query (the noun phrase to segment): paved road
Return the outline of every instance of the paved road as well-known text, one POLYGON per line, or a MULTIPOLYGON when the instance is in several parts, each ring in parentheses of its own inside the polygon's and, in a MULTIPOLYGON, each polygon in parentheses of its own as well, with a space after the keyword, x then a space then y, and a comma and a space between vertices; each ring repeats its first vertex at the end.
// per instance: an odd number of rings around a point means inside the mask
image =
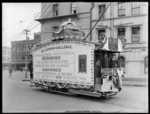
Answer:
POLYGON ((73 96, 54 93, 47 92, 40 88, 33 87, 33 88, 30 87, 30 83, 27 81, 21 81, 23 76, 24 76, 24 72, 14 72, 12 78, 9 77, 8 72, 9 71, 3 71, 3 85, 2 89, 3 93, 2 99, 3 97, 3 112, 148 112, 148 87, 127 86, 124 86, 123 90, 117 95, 108 99, 102 98, 97 98, 78 95, 80 96, 73 96))

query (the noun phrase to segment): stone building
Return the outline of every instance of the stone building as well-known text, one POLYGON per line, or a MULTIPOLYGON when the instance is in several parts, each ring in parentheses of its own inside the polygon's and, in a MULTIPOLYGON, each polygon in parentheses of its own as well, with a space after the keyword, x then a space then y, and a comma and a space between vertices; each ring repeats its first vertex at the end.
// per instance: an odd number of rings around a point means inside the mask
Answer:
POLYGON ((27 54, 28 58, 28 62, 30 58, 29 53, 30 50, 34 44, 39 42, 41 38, 40 33, 34 33, 34 39, 32 40, 27 40, 29 41, 24 40, 18 41, 12 41, 11 44, 11 64, 14 69, 18 70, 22 70, 23 67, 25 67, 26 59, 26 42, 28 45, 28 52, 27 54))
POLYGON ((41 6, 41 14, 36 20, 40 22, 41 24, 41 41, 49 39, 53 37, 53 35, 52 31, 58 31, 61 24, 69 19, 74 22, 79 24, 81 26, 81 30, 87 34, 89 33, 90 29, 90 18, 91 20, 90 10, 92 6, 93 5, 89 2, 85 3, 67 2, 62 3, 59 2, 55 3, 42 3, 41 6))
MULTIPOLYGON (((124 51, 120 56, 118 59, 120 59, 122 67, 124 67, 125 72, 127 76, 128 77, 147 78, 148 70, 148 3, 142 2, 111 2, 111 3, 104 15, 103 15, 101 19, 97 24, 92 34, 92 40, 94 41, 98 40, 99 35, 103 32, 107 34, 109 36, 111 36, 115 38, 126 39, 126 41, 127 45, 125 46, 124 51)), ((95 24, 104 10, 109 4, 110 3, 102 2, 96 2, 94 7, 92 11, 92 27, 95 24)))
POLYGON ((2 59, 3 67, 9 67, 11 60, 11 48, 6 46, 3 46, 2 49, 2 59))
POLYGON ((52 2, 54 3, 42 3, 41 6, 41 14, 38 18, 34 19, 38 21, 41 23, 41 39, 42 41, 53 38, 53 32, 51 31, 58 31, 59 29, 60 24, 61 24, 69 19, 77 23, 81 26, 81 30, 85 33, 85 37, 88 36, 86 40, 92 41, 93 42, 97 42, 99 37, 101 33, 106 33, 107 36, 110 36, 115 38, 126 39, 127 43, 126 47, 124 48, 124 52, 117 58, 121 61, 121 66, 123 67, 127 77, 130 77, 147 78, 148 70, 148 3, 144 2, 111 2, 109 6, 109 2, 97 2, 93 3, 89 2, 74 2, 56 3, 52 2), (101 16, 105 10, 108 5, 108 8, 104 14, 103 16, 101 16), (89 33, 92 28, 93 27, 94 27, 93 31, 89 34, 89 33), (100 15, 102 20, 98 21, 100 17, 100 15))

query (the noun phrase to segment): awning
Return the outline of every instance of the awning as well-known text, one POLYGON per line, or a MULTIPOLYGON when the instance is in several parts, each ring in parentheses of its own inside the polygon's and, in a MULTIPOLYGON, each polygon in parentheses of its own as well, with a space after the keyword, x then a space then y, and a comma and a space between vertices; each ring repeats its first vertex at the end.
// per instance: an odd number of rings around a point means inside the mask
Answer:
POLYGON ((110 30, 110 27, 106 25, 98 25, 97 24, 96 29, 105 29, 109 28, 110 30))
POLYGON ((107 41, 102 48, 103 49, 116 52, 122 52, 122 44, 120 40, 121 39, 109 37, 108 36, 107 41))

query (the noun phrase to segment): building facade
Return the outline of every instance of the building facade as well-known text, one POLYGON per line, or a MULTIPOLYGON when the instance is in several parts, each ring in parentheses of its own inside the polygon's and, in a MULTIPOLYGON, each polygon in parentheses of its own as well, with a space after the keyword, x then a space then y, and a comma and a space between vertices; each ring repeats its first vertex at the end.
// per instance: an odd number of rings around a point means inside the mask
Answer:
MULTIPOLYGON (((103 32, 107 34, 109 36, 111 36, 115 38, 126 39, 127 43, 122 54, 121 53, 119 58, 118 58, 121 62, 122 67, 123 67, 127 77, 130 77, 147 78, 148 74, 148 3, 142 2, 111 2, 110 5, 104 14, 101 19, 97 24, 94 30, 93 31, 92 37, 93 39, 92 40, 96 42, 98 39, 99 35, 103 32)), ((94 7, 92 11, 93 16, 92 17, 92 27, 97 21, 102 13, 109 4, 108 2, 103 2, 105 3, 99 2, 100 3, 96 2, 94 7)))
POLYGON ((81 26, 81 30, 86 33, 85 34, 85 38, 86 36, 88 41, 97 42, 99 37, 101 33, 106 33, 107 36, 110 36, 116 38, 124 39, 127 41, 127 45, 125 47, 123 53, 117 58, 121 61, 121 66, 123 67, 127 77, 130 77, 147 78, 148 70, 148 3, 142 2, 110 2, 112 3, 104 2, 97 2, 93 3, 87 2, 71 2, 67 2, 63 3, 42 3, 41 6, 41 15, 36 19, 35 20, 39 21, 41 24, 41 41, 45 40, 50 39, 54 36, 52 31, 58 31, 59 29, 60 24, 61 24, 69 19, 77 23, 81 26), (95 25, 95 27, 91 33, 90 32, 90 31, 95 25), (107 8, 106 12, 102 15, 106 8, 107 8), (98 21, 100 17, 101 17, 100 21, 98 21))
POLYGON ((26 59, 26 43, 28 44, 27 51, 27 57, 28 55, 27 59, 28 63, 27 61, 28 64, 30 59, 29 52, 34 44, 39 42, 41 38, 40 33, 34 33, 34 39, 32 40, 27 40, 29 41, 24 40, 20 41, 12 41, 11 44, 11 63, 12 67, 16 70, 21 70, 25 67, 26 59))
POLYGON ((9 67, 11 60, 11 48, 6 46, 3 46, 2 49, 2 57, 3 61, 2 59, 3 65, 3 67, 9 67))
MULTIPOLYGON (((72 19, 70 20, 77 23, 81 26, 81 30, 87 34, 89 33, 90 29, 90 20, 91 16, 90 14, 90 10, 92 6, 92 4, 90 3, 82 3, 72 2, 74 3, 68 2, 60 3, 56 2, 58 3, 42 3, 41 6, 41 15, 36 20, 40 22, 41 24, 41 38, 42 42, 44 40, 50 39, 54 36, 53 35, 52 31, 58 31, 61 24, 69 19, 72 19)), ((89 41, 89 36, 88 39, 89 41)))

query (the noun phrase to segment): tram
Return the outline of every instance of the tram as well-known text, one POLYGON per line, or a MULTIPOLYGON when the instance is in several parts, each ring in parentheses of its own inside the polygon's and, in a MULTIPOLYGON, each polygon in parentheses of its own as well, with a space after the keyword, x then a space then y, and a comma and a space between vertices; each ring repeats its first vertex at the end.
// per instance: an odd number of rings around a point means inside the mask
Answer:
POLYGON ((122 86, 121 76, 123 75, 122 69, 118 67, 113 68, 108 65, 102 65, 104 56, 107 55, 108 61, 113 56, 119 55, 122 51, 122 44, 120 40, 116 38, 108 37, 104 34, 102 36, 101 41, 96 42, 86 41, 84 36, 84 32, 80 31, 80 26, 74 22, 68 21, 61 24, 59 32, 54 32, 54 37, 47 40, 34 45, 30 53, 32 54, 33 60, 33 82, 36 87, 41 87, 47 91, 55 92, 73 95, 84 95, 96 97, 109 97, 117 94, 121 90, 122 86))

